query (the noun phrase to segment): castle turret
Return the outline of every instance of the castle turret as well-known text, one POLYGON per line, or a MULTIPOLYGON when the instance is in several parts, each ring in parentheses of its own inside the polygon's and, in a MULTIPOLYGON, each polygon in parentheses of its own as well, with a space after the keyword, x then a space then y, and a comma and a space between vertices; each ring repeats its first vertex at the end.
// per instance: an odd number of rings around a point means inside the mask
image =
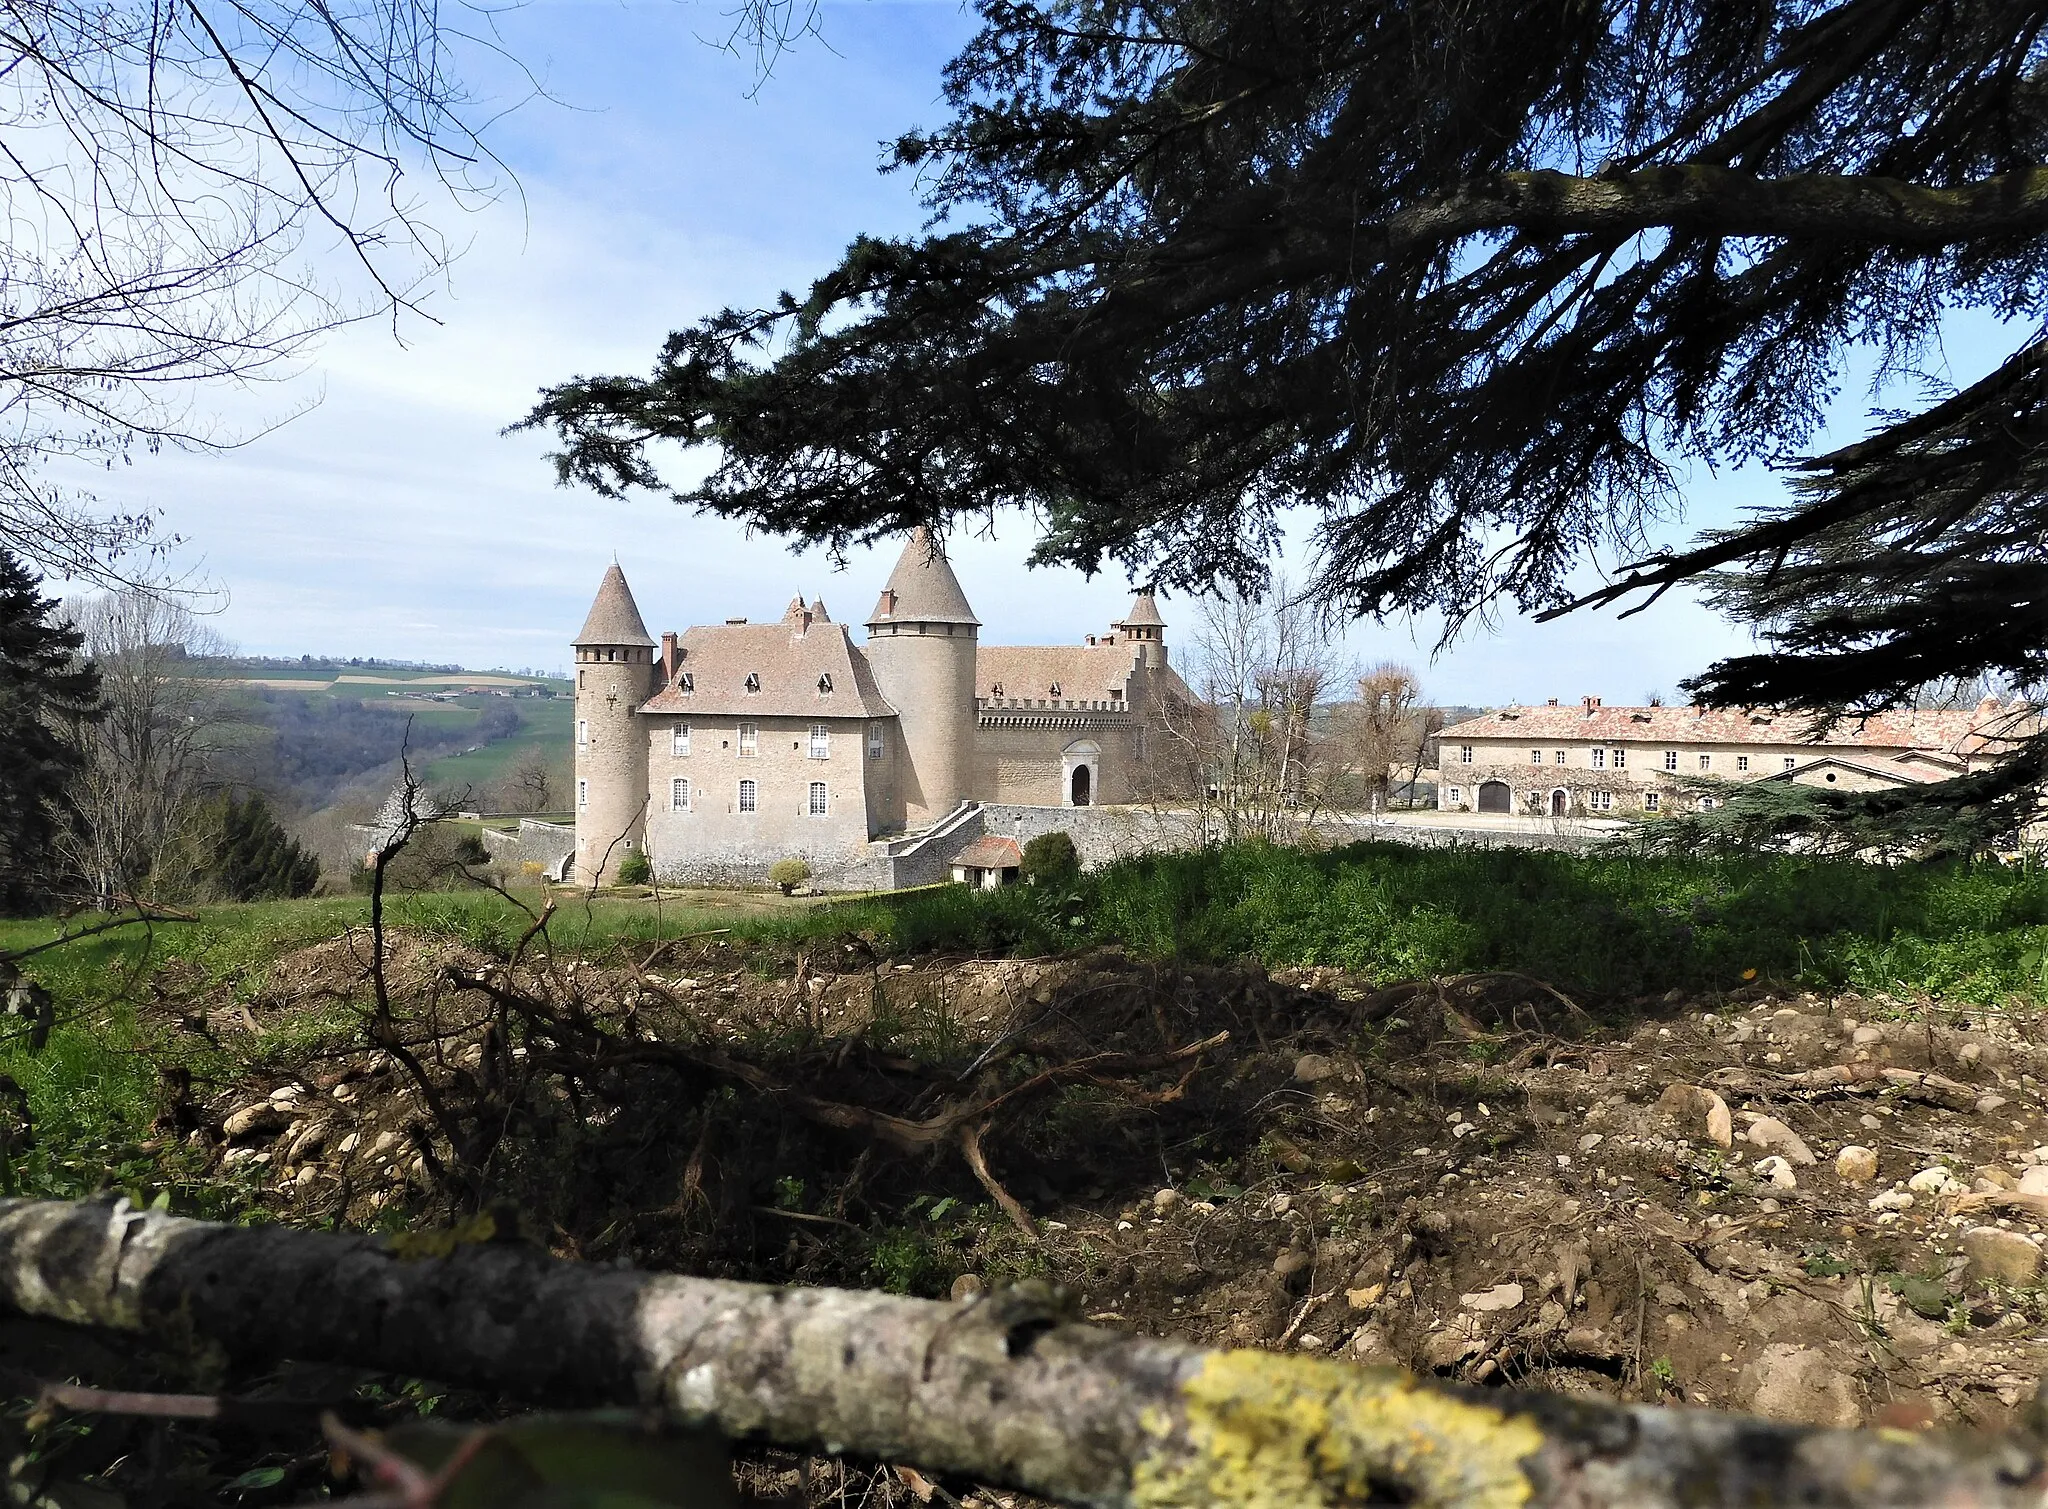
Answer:
POLYGON ((1149 589, 1138 592, 1126 617, 1112 625, 1120 641, 1136 643, 1140 646, 1140 662, 1149 669, 1156 670, 1165 668, 1167 655, 1164 639, 1165 622, 1160 614, 1153 593, 1149 589))
POLYGON ((654 640, 649 635, 622 571, 615 562, 607 571, 582 630, 575 640, 575 877, 582 883, 613 881, 626 856, 643 848, 648 794, 647 741, 634 715, 655 689, 654 640))
POLYGON ((881 693, 897 710, 905 748, 899 768, 907 824, 914 828, 942 819, 971 794, 975 729, 975 675, 979 623, 939 545, 924 528, 917 529, 905 547, 869 621, 866 654, 881 693))

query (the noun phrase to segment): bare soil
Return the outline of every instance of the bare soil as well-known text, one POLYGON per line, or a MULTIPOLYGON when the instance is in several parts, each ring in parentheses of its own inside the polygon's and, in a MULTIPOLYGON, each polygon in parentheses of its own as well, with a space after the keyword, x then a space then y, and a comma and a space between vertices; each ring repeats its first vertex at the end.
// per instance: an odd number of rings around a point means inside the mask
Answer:
POLYGON ((342 940, 283 958, 254 996, 231 1002, 165 995, 161 1011, 246 1053, 247 1071, 209 1097, 167 1106, 163 1135, 186 1137, 281 1217, 399 1228, 443 1224, 482 1202, 512 1201, 528 1237, 576 1258, 787 1282, 886 1285, 936 1295, 1042 1274, 1093 1322, 1223 1344, 1309 1351, 1465 1380, 1723 1408, 1824 1424, 2010 1426, 2048 1361, 2039 1243, 2048 1202, 2047 1030, 2038 1016, 1891 998, 1819 998, 1758 983, 1733 996, 1580 1004, 1521 977, 1490 976, 1381 988, 1334 971, 1178 970, 1104 953, 1057 961, 875 959, 862 948, 765 964, 708 939, 649 958, 530 963, 516 967, 438 939, 395 936, 387 963, 401 1034, 390 1050, 288 1030, 309 1009, 366 1011, 366 939, 342 940), (504 1129, 463 1156, 445 1132, 490 1114, 504 1129), (503 1008, 505 997, 544 1003, 540 1024, 503 1008), (978 1177, 959 1127, 973 1128, 987 1178, 978 1177), (401 1060, 422 1064, 431 1099, 401 1060))

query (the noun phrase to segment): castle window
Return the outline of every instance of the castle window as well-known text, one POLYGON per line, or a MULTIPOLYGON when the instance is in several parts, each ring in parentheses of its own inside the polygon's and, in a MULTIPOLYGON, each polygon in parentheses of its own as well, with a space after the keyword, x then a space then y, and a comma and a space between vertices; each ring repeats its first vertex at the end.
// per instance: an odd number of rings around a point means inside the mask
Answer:
POLYGON ((750 722, 738 724, 738 754, 742 757, 754 757, 758 751, 758 726, 750 722))
POLYGON ((1660 810, 1661 800, 1660 793, 1655 791, 1644 792, 1643 799, 1644 810, 1650 812, 1656 812, 1660 810))
POLYGON ((1473 745, 1460 745, 1459 762, 1467 764, 1473 763, 1474 754, 1473 745))
POLYGON ((885 738, 883 728, 878 724, 868 726, 867 741, 868 759, 879 760, 883 758, 885 750, 885 738))
POLYGON ((1591 764, 1593 769, 1604 769, 1606 750, 1597 747, 1591 750, 1591 764))
POLYGON ((754 813, 757 808, 757 783, 752 780, 741 780, 738 786, 738 810, 742 813, 754 813))
POLYGON ((827 783, 820 781, 809 782, 809 800, 808 807, 809 815, 813 817, 824 817, 827 812, 827 783))
POLYGON ((1462 802, 1463 798, 1461 788, 1453 786, 1448 788, 1447 798, 1450 803, 1455 804, 1462 802))
POLYGON ((588 720, 578 720, 576 726, 576 735, 575 742, 578 747, 585 747, 589 744, 588 729, 588 720))
POLYGON ((670 784, 671 810, 678 811, 689 811, 689 782, 687 778, 677 777, 672 779, 670 784))
POLYGON ((815 760, 824 760, 829 758, 830 750, 830 734, 828 725, 810 725, 808 757, 815 760))
POLYGON ((1567 764, 1567 753, 1564 749, 1555 750, 1555 756, 1554 763, 1561 766, 1567 764))
POLYGON ((1539 765, 1542 763, 1542 752, 1538 749, 1532 749, 1530 753, 1531 757, 1531 763, 1539 765))
POLYGON ((761 688, 761 679, 758 673, 749 673, 745 680, 744 687, 745 691, 751 694, 758 693, 761 688))
POLYGON ((1783 769, 1789 771, 1796 768, 1796 757, 1783 757, 1783 769))
POLYGON ((1736 759, 1736 765, 1738 772, 1745 772, 1749 770, 1750 766, 1750 761, 1748 755, 1738 755, 1736 759))
POLYGON ((694 678, 693 673, 686 672, 679 675, 679 688, 685 694, 692 694, 694 690, 694 678))
POLYGON ((588 779, 579 779, 576 784, 577 790, 577 806, 580 811, 588 808, 588 779))
POLYGON ((1712 758, 1711 754, 1703 753, 1698 756, 1698 768, 1702 771, 1707 771, 1711 770, 1711 762, 1712 758))
POLYGON ((1679 759, 1678 752, 1674 750, 1667 750, 1664 755, 1664 768, 1668 771, 1676 771, 1679 766, 1679 759))
POLYGON ((1612 809, 1613 803, 1613 793, 1609 791, 1602 791, 1596 790, 1591 795, 1589 804, 1592 810, 1599 811, 1607 811, 1612 809))
POLYGON ((820 695, 830 695, 833 690, 833 682, 830 673, 820 674, 817 685, 820 695))
POLYGON ((1713 811, 1719 805, 1715 798, 1702 796, 1698 801, 1698 811, 1704 813, 1713 811))
POLYGON ((688 757, 691 752, 691 731, 689 723, 677 723, 672 730, 672 756, 677 757, 688 757))
POLYGON ((1612 767, 1618 770, 1626 768, 1627 762, 1627 751, 1622 748, 1617 748, 1612 751, 1612 767))

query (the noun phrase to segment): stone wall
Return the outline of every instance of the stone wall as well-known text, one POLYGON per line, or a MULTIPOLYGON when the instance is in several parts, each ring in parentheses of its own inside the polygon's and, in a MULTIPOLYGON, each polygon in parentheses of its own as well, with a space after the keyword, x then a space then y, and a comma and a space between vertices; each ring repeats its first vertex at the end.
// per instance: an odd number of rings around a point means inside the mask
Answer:
POLYGON ((645 747, 653 802, 647 818, 648 851, 659 879, 686 884, 766 885, 770 865, 785 857, 803 858, 820 877, 864 855, 869 837, 864 722, 857 719, 766 717, 743 719, 691 718, 688 754, 675 754, 674 723, 648 720, 645 747), (809 787, 814 781, 825 784, 826 810, 822 817, 810 814, 809 787), (827 729, 824 758, 812 758, 810 736, 813 725, 827 729), (754 782, 754 811, 740 811, 741 781, 754 782), (742 754, 741 724, 754 731, 750 752, 742 754), (677 807, 676 780, 687 781, 685 806, 677 807))
POLYGON ((1072 838, 1085 868, 1095 868, 1142 853, 1194 849, 1200 842, 1198 819, 1190 813, 1135 807, 1070 807, 986 804, 981 810, 984 832, 1012 837, 1021 845, 1052 831, 1065 831, 1072 838))
POLYGON ((523 818, 516 832, 488 828, 482 829, 483 844, 494 861, 513 868, 529 863, 539 863, 544 870, 553 873, 558 863, 575 849, 575 830, 573 826, 523 818))

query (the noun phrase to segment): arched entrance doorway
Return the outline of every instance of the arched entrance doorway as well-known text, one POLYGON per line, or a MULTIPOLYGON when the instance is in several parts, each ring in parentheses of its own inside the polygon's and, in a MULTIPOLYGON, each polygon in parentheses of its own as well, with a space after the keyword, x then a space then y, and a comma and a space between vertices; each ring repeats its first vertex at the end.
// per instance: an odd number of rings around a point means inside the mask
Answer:
POLYGON ((1063 800, 1066 805, 1080 807, 1092 805, 1100 791, 1099 768, 1101 753, 1100 746, 1091 739, 1076 740, 1062 751, 1063 777, 1063 800))
POLYGON ((1511 790, 1507 782, 1489 781, 1479 785, 1477 796, 1477 810, 1482 813, 1508 814, 1511 809, 1511 790))
POLYGON ((1566 790, 1561 787, 1553 790, 1550 796, 1550 815, 1554 817, 1563 817, 1568 815, 1569 805, 1569 796, 1566 790))

